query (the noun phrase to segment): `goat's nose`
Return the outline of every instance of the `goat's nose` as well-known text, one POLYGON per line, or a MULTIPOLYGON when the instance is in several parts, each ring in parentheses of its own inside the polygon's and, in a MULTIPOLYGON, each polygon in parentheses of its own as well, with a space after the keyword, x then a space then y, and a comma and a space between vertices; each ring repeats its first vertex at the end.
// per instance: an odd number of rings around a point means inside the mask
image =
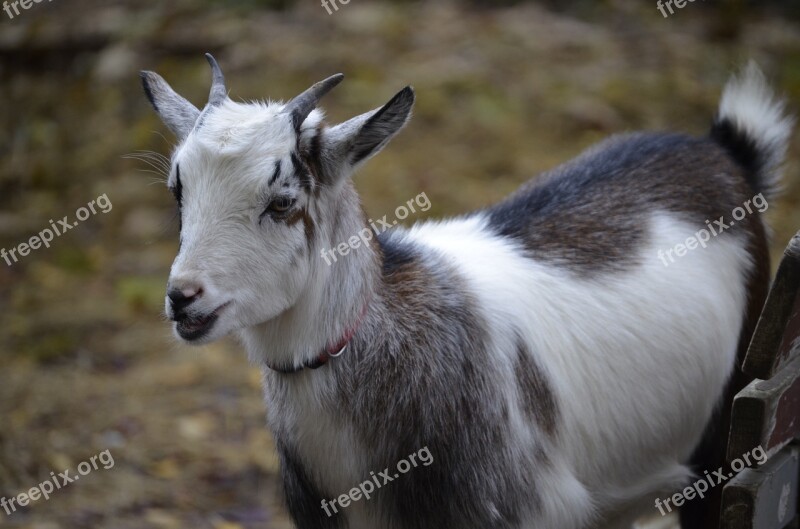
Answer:
POLYGON ((202 288, 198 287, 186 287, 182 288, 170 288, 167 294, 173 310, 180 311, 194 302, 202 296, 202 288))

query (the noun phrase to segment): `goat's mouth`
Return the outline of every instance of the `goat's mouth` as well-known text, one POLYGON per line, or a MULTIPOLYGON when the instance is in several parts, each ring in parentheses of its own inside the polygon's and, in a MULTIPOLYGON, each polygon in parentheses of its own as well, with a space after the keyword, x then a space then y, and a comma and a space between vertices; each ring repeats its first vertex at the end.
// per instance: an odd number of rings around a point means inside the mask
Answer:
POLYGON ((225 303, 210 313, 203 315, 188 315, 184 314, 176 316, 175 320, 177 332, 182 339, 188 342, 199 340, 208 335, 218 320, 220 312, 230 304, 225 303))

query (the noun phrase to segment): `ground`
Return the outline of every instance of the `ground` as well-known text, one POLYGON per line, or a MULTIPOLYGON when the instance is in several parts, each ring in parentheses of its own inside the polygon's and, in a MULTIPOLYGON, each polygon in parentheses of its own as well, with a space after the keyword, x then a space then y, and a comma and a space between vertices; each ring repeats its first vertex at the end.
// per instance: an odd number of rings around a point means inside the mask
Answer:
MULTIPOLYGON (((176 344, 162 315, 165 282, 178 245, 175 209, 158 173, 126 155, 146 150, 168 155, 172 138, 153 114, 140 91, 138 70, 155 69, 198 106, 206 99, 210 76, 202 53, 212 51, 223 66, 233 99, 288 98, 325 76, 342 70, 348 77, 324 102, 333 122, 381 105, 406 84, 414 84, 419 98, 413 121, 397 140, 355 178, 369 215, 380 217, 424 191, 433 207, 406 222, 457 213, 492 203, 538 172, 559 164, 611 133, 640 129, 673 129, 702 135, 708 128, 722 86, 732 70, 755 58, 797 110, 800 99, 800 27, 796 16, 732 3, 723 14, 714 6, 694 2, 667 19, 649 2, 567 2, 554 11, 541 3, 496 7, 435 1, 391 3, 354 0, 330 15, 317 3, 243 1, 233 8, 222 2, 181 0, 169 3, 85 0, 78 5, 58 0, 39 3, 10 20, 0 11, 0 157, 0 248, 10 249, 102 195, 113 205, 9 266, 0 260, 0 496, 11 497, 108 449, 115 466, 98 470, 9 516, 0 509, 0 527, 35 529, 290 528, 281 503, 274 446, 265 426, 258 371, 235 344, 227 342, 193 350, 176 344)), ((800 225, 799 141, 794 138, 784 196, 766 212, 775 229, 773 251, 775 259, 800 225)))

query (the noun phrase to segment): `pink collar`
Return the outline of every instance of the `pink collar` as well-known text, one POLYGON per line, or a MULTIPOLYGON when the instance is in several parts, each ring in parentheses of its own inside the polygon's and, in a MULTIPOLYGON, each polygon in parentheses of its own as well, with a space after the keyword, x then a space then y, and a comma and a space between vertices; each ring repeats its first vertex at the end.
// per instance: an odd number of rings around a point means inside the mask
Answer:
POLYGON ((348 328, 341 339, 333 345, 328 347, 320 353, 312 360, 304 362, 301 366, 281 367, 267 366, 272 370, 282 374, 294 374, 306 369, 317 369, 328 363, 329 359, 340 357, 345 351, 350 342, 363 322, 367 313, 369 302, 366 302, 363 307, 360 315, 356 323, 348 328))

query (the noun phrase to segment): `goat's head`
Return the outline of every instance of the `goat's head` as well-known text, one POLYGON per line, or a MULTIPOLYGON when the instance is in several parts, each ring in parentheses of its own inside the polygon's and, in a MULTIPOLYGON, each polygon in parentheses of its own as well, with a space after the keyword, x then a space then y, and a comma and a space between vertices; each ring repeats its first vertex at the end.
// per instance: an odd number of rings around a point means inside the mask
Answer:
POLYGON ((330 128, 322 124, 323 113, 315 108, 320 99, 343 79, 341 74, 328 78, 286 103, 237 103, 228 98, 221 70, 212 56, 206 55, 212 67, 213 81, 208 103, 202 111, 172 90, 162 77, 150 71, 141 74, 146 95, 165 124, 179 139, 172 156, 168 185, 177 200, 181 218, 180 251, 172 266, 166 298, 166 314, 174 321, 176 334, 187 342, 206 343, 239 329, 271 320, 295 305, 321 260, 316 249, 323 245, 328 247, 341 241, 325 241, 320 226, 336 224, 337 198, 354 169, 385 146, 407 121, 414 101, 414 91, 408 86, 382 107, 330 128))

